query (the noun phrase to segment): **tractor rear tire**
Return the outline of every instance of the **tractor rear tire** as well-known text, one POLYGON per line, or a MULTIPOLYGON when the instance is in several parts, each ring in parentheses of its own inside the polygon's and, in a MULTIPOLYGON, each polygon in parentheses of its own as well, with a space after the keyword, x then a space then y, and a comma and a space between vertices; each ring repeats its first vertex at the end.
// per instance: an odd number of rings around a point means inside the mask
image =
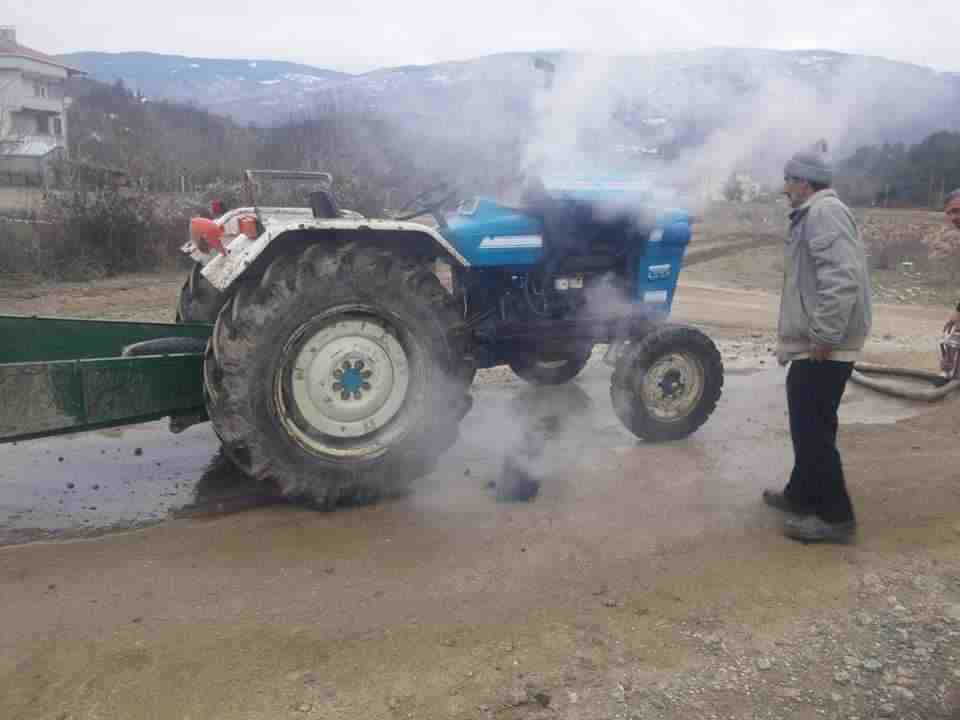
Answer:
POLYGON ((687 437, 704 424, 714 410, 722 392, 724 373, 721 356, 712 340, 700 331, 690 327, 666 325, 654 330, 640 340, 627 345, 618 359, 611 379, 611 399, 615 413, 628 430, 640 438, 652 442, 677 440, 687 437))
POLYGON ((195 263, 181 289, 174 322, 181 323, 214 323, 220 310, 227 300, 227 296, 216 289, 201 273, 202 267, 199 263, 195 263))
POLYGON ((251 280, 230 297, 218 317, 204 366, 208 413, 230 459, 250 476, 274 483, 287 496, 300 498, 327 510, 343 502, 363 502, 405 491, 414 479, 431 471, 437 458, 456 441, 458 424, 471 406, 461 318, 456 305, 426 263, 390 252, 350 243, 334 247, 313 245, 298 254, 277 257, 259 280, 251 280))
POLYGON ((509 363, 511 368, 515 374, 525 381, 535 385, 557 385, 564 384, 574 379, 583 369, 591 357, 592 346, 570 349, 561 353, 539 354, 530 353, 515 356, 509 363))

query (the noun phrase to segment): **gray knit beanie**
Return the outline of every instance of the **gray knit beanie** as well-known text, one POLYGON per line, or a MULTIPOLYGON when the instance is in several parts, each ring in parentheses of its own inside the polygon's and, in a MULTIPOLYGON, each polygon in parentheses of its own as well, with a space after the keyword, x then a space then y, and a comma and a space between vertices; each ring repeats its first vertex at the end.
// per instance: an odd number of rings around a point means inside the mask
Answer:
POLYGON ((796 177, 809 182, 827 185, 831 185, 833 173, 833 166, 828 154, 826 142, 821 140, 812 148, 798 152, 789 160, 785 167, 784 174, 791 177, 796 177))

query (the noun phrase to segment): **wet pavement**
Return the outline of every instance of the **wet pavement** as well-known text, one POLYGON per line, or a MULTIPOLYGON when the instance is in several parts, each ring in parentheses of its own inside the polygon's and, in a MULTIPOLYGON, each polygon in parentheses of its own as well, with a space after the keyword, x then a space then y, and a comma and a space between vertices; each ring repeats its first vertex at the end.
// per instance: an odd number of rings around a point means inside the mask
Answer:
MULTIPOLYGON (((98 431, 0 446, 0 541, 12 541, 150 524, 164 519, 173 511, 195 503, 210 483, 222 475, 223 462, 218 451, 218 442, 209 424, 194 427, 177 436, 168 433, 166 420, 113 430, 98 431)), ((230 468, 231 483, 250 486, 249 482, 230 468)))
MULTIPOLYGON (((637 696, 625 706, 617 682, 648 689, 682 669, 721 661, 746 688, 747 698, 735 708, 726 689, 704 698, 699 691, 716 685, 716 665, 695 676, 698 709, 677 708, 663 717, 702 717, 706 707, 725 707, 743 717, 761 709, 749 695, 756 687, 755 657, 778 658, 765 677, 776 692, 795 685, 789 663, 769 649, 780 636, 805 652, 815 623, 829 653, 792 655, 793 668, 812 668, 818 698, 837 689, 832 672, 846 654, 872 658, 876 646, 857 618, 865 610, 862 577, 900 577, 907 586, 924 574, 952 589, 959 572, 953 526, 960 510, 955 478, 957 436, 940 428, 955 407, 906 406, 853 387, 842 410, 846 422, 929 412, 898 427, 847 426, 840 434, 862 531, 855 547, 805 546, 780 537, 781 516, 760 502, 760 489, 783 482, 791 459, 781 369, 733 368, 720 406, 704 428, 684 441, 651 445, 624 432, 609 406, 609 369, 595 361, 576 382, 558 388, 533 388, 518 382, 479 385, 459 442, 410 496, 326 514, 290 504, 261 506, 267 497, 215 459, 218 445, 206 426, 169 436, 163 423, 0 448, 0 495, 9 541, 65 535, 101 533, 104 526, 157 522, 153 528, 79 542, 35 542, 0 549, 5 617, 0 639, 0 718, 260 718, 535 717, 541 708, 523 701, 530 686, 555 698, 544 712, 560 717, 659 716, 637 696), (543 454, 530 457, 539 492, 527 502, 500 502, 497 483, 504 463, 528 431, 544 432, 543 454)), ((772 711, 797 709, 795 699, 774 697, 772 711)), ((884 591, 874 598, 893 614, 884 591)))
MULTIPOLYGON (((486 494, 493 503, 505 458, 516 453, 524 435, 533 427, 544 434, 545 446, 529 467, 532 475, 549 487, 551 477, 570 473, 572 469, 603 464, 609 456, 643 447, 654 463, 693 462, 709 464, 712 474, 733 480, 742 493, 752 493, 786 473, 790 459, 783 386, 785 373, 781 368, 743 367, 728 370, 722 401, 706 426, 686 441, 646 447, 621 427, 609 402, 609 369, 595 358, 574 384, 538 389, 518 381, 474 386, 475 407, 461 425, 461 440, 441 459, 435 472, 415 484, 414 502, 425 507, 486 494)), ((177 436, 168 432, 166 420, 131 427, 0 446, 0 544, 83 535, 152 524, 171 518, 234 512, 281 501, 265 487, 240 475, 220 454, 218 443, 209 423, 192 427, 177 436)), ((927 407, 887 398, 851 385, 840 410, 842 423, 889 423, 912 416, 927 407)))

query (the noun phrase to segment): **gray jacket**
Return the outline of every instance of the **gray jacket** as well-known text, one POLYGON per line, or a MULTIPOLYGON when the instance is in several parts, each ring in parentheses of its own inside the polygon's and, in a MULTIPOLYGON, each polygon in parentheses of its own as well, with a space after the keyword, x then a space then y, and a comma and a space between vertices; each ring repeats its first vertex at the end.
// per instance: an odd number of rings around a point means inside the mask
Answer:
POLYGON ((784 256, 784 279, 778 327, 778 358, 781 364, 808 357, 812 342, 833 347, 832 360, 856 360, 870 333, 872 322, 872 292, 864 247, 852 213, 839 199, 833 190, 827 189, 814 194, 805 204, 790 214, 791 223, 784 256))

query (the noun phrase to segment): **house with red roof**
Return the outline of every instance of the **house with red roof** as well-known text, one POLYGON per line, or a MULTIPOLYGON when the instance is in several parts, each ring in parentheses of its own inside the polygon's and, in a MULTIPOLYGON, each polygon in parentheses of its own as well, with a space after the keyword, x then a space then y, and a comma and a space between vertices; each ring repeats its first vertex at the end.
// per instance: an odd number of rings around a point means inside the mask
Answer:
POLYGON ((68 138, 66 81, 71 77, 85 75, 83 71, 69 66, 53 57, 19 44, 14 27, 0 27, 0 172, 43 175, 50 161, 65 154, 68 146, 68 138))

